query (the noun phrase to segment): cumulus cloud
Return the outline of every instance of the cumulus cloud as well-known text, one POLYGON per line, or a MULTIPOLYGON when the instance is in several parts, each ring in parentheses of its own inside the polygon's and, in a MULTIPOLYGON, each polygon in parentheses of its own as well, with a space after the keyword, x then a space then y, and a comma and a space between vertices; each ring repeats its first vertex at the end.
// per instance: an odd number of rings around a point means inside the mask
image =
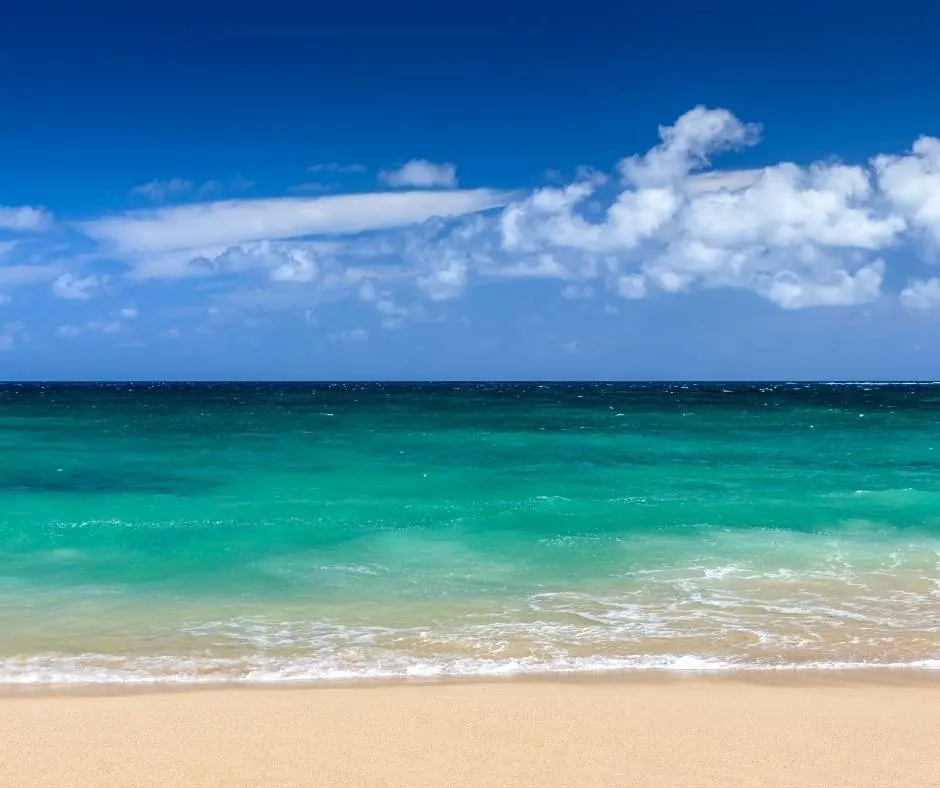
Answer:
POLYGON ((455 188, 457 185, 456 166, 449 163, 438 164, 424 159, 413 159, 406 163, 399 169, 381 172, 378 176, 380 180, 393 188, 455 188))
POLYGON ((456 297, 474 277, 558 279, 570 283, 563 292, 570 297, 578 287, 599 287, 623 298, 638 299, 660 292, 677 293, 699 288, 744 288, 786 309, 862 304, 878 299, 884 279, 884 252, 908 239, 911 222, 931 231, 940 229, 940 184, 935 183, 940 142, 921 138, 907 157, 876 157, 867 167, 828 160, 805 166, 784 162, 753 170, 709 170, 716 155, 759 143, 759 127, 740 121, 728 111, 697 107, 659 131, 660 143, 644 154, 627 156, 616 166, 617 186, 610 197, 611 177, 586 169, 570 184, 541 188, 508 204, 495 218, 471 218, 448 234, 437 233, 411 245, 410 259, 426 262, 414 268, 418 287, 456 297), (439 291, 426 285, 449 284, 439 291))
POLYGON ((935 309, 940 307, 940 278, 933 277, 925 279, 913 280, 899 293, 899 298, 903 306, 909 309, 923 311, 935 309))
POLYGON ((873 158, 873 167, 877 175, 880 188, 897 210, 905 216, 913 226, 924 233, 935 244, 940 244, 940 138, 921 136, 913 145, 910 153, 905 155, 880 155, 873 158))
POLYGON ((96 294, 102 283, 101 277, 96 276, 76 277, 69 273, 64 273, 53 281, 52 289, 55 296, 59 298, 71 300, 88 300, 96 294))
POLYGON ((5 230, 24 232, 34 232, 46 230, 52 227, 54 223, 52 214, 42 207, 26 206, 0 206, 0 229, 5 230))

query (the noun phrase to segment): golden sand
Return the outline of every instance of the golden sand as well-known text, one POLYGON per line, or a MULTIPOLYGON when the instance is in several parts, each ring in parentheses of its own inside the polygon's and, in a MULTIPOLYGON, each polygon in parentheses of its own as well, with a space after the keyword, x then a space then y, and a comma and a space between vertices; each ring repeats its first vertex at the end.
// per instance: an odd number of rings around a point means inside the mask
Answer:
POLYGON ((940 786, 940 683, 755 684, 736 681, 683 680, 667 682, 544 682, 274 690, 231 689, 130 695, 14 696, 0 698, 0 785, 11 786, 665 786, 900 786, 940 786))

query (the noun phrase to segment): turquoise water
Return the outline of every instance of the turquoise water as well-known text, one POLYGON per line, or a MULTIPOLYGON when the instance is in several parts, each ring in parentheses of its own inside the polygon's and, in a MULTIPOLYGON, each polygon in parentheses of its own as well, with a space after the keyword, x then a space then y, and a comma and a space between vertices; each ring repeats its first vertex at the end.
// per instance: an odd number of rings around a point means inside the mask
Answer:
POLYGON ((0 684, 269 681, 504 675, 541 672, 892 666, 940 668, 940 386, 924 385, 282 385, 0 386, 0 684))

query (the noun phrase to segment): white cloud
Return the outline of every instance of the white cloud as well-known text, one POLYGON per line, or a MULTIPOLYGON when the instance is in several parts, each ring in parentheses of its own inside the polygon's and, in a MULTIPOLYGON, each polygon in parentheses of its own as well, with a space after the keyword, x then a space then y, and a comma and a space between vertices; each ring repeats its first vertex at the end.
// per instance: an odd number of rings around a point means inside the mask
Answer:
POLYGON ((418 275, 416 281, 418 288, 426 293, 432 301, 443 301, 460 295, 467 286, 469 266, 465 259, 445 251, 441 256, 430 264, 426 272, 418 275))
MULTIPOLYGON (((712 169, 717 156, 759 143, 760 127, 740 120, 726 110, 696 107, 659 131, 659 143, 644 153, 625 156, 609 175, 578 167, 572 180, 523 193, 456 189, 456 167, 418 159, 378 176, 391 187, 419 187, 413 191, 224 201, 161 207, 102 217, 77 226, 100 246, 97 253, 127 263, 135 280, 223 274, 211 299, 229 309, 309 309, 328 299, 357 298, 377 311, 384 326, 435 318, 434 312, 479 283, 531 279, 559 281, 556 291, 566 298, 597 296, 602 309, 618 298, 634 300, 701 289, 732 288, 746 290, 784 309, 861 305, 879 299, 894 250, 940 254, 940 139, 922 136, 906 154, 874 156, 868 163, 842 163, 830 158, 803 165, 783 161, 745 169, 712 169), (239 282, 238 291, 222 290, 230 280, 239 282)), ((911 281, 899 298, 910 309, 934 304, 934 279, 911 281)), ((311 166, 313 173, 364 172, 362 165, 326 164, 311 166)), ((72 278, 57 286, 78 293, 84 280, 72 278)), ((24 270, 14 275, 39 282, 40 273, 24 270)), ((0 286, 8 268, 0 265, 0 286)))
POLYGON ((102 284, 102 280, 96 276, 90 276, 78 278, 69 273, 64 273, 54 280, 52 287, 53 293, 58 298, 74 300, 87 300, 93 297, 102 284))
MULTIPOLYGON (((569 185, 543 188, 507 206, 493 223, 498 241, 479 242, 489 231, 476 233, 474 267, 485 276, 525 276, 602 284, 623 298, 644 298, 657 290, 677 293, 697 286, 746 288, 787 309, 858 304, 879 298, 885 265, 877 254, 902 240, 908 224, 902 214, 879 198, 872 169, 826 161, 803 168, 787 162, 752 170, 701 171, 717 153, 758 142, 758 127, 742 123, 727 111, 696 108, 660 131, 661 143, 645 154, 629 156, 620 162, 621 187, 605 209, 595 209, 606 177, 587 171, 569 185)), ((932 144, 915 144, 917 174, 925 170, 935 152, 932 144)), ((932 203, 918 191, 917 211, 932 217, 932 203)), ((445 241, 450 255, 461 252, 461 244, 445 241)))
POLYGON ((294 282, 309 282, 317 278, 319 270, 315 257, 304 250, 290 250, 284 253, 285 260, 271 271, 270 277, 273 281, 294 282))
POLYGON ((847 306, 869 303, 878 298, 884 274, 884 263, 879 260, 852 273, 840 269, 835 271, 823 282, 789 271, 778 272, 769 281, 766 286, 758 288, 758 292, 781 307, 791 309, 821 306, 847 306))
POLYGON ((683 183, 683 187, 686 194, 695 195, 725 190, 730 191, 735 191, 749 187, 758 181, 763 173, 764 169, 750 169, 748 170, 729 170, 723 171, 719 170, 697 174, 689 175, 683 183))
POLYGON ((128 319, 136 319, 139 314, 137 308, 133 307, 124 307, 119 310, 118 314, 121 318, 128 319))
POLYGON ((438 187, 453 188, 457 186, 456 166, 449 163, 438 164, 424 159, 412 159, 396 170, 384 171, 379 174, 379 179, 394 188, 434 188, 438 187))
POLYGON ((930 278, 910 281, 907 287, 902 290, 899 296, 902 305, 909 309, 923 311, 937 309, 940 305, 940 278, 932 277, 930 278))
POLYGON ((34 232, 46 230, 52 227, 54 223, 53 216, 44 207, 20 206, 16 207, 0 206, 0 229, 24 232, 34 232))
POLYGON ((156 179, 146 183, 131 188, 131 194, 157 202, 160 202, 192 192, 195 187, 194 183, 188 179, 174 178, 166 180, 156 179))
POLYGON ((698 106, 682 115, 673 126, 659 127, 660 144, 643 155, 632 155, 622 160, 618 168, 625 182, 640 187, 662 186, 686 178, 689 172, 702 168, 709 163, 715 153, 756 144, 759 139, 760 128, 755 124, 744 124, 728 111, 723 109, 713 110, 698 106))
POLYGON ((82 223, 77 228, 103 246, 103 251, 127 259, 141 277, 180 276, 190 272, 188 262, 199 256, 216 257, 230 247, 244 242, 293 238, 314 235, 341 235, 401 227, 425 221, 432 217, 454 217, 504 205, 510 198, 509 194, 481 189, 461 191, 353 194, 315 198, 285 198, 223 201, 131 212, 82 223))
POLYGON ((879 155, 873 159, 873 167, 877 175, 880 188, 893 205, 917 228, 924 233, 936 244, 940 244, 940 138, 922 136, 913 144, 911 154, 900 156, 879 155))

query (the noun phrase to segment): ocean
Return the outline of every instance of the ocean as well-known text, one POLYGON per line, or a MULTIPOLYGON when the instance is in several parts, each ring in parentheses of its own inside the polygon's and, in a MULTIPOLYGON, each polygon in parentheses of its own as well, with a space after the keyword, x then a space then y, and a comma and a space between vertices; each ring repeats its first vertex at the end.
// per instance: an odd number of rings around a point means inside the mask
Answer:
POLYGON ((321 384, 10 384, 0 387, 0 685, 323 682, 655 671, 755 671, 842 668, 940 669, 940 385, 890 384, 321 384))

